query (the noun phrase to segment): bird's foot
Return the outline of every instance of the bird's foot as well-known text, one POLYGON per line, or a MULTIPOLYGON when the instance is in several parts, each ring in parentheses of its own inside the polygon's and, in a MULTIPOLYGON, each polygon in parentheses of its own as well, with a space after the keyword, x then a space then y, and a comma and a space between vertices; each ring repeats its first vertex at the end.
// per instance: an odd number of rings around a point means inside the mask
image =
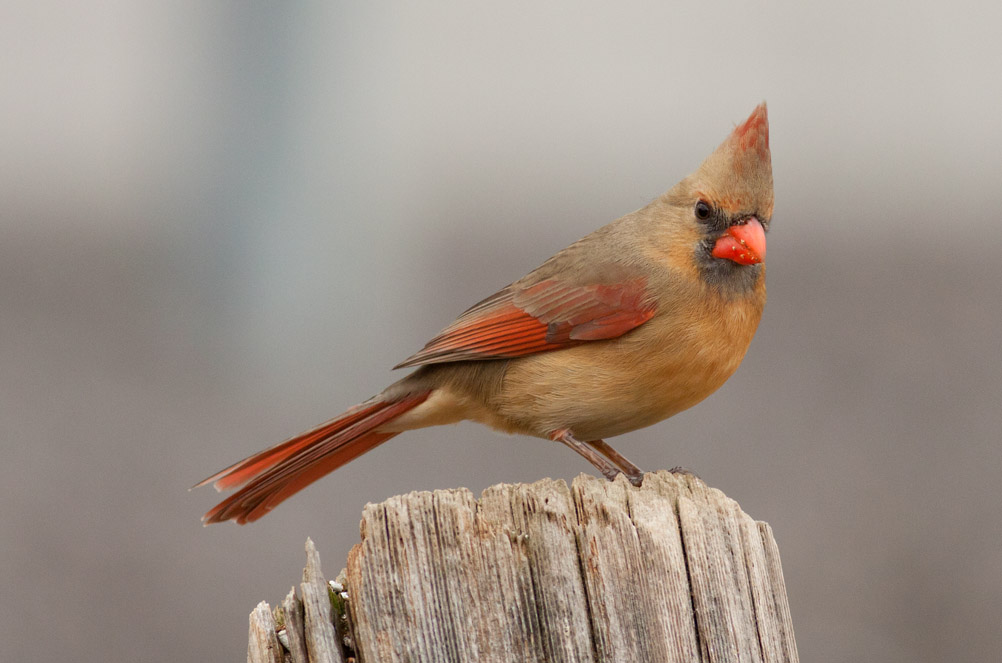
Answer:
POLYGON ((690 469, 680 466, 675 466, 667 471, 673 474, 678 474, 689 475, 693 477, 702 481, 701 477, 690 469))

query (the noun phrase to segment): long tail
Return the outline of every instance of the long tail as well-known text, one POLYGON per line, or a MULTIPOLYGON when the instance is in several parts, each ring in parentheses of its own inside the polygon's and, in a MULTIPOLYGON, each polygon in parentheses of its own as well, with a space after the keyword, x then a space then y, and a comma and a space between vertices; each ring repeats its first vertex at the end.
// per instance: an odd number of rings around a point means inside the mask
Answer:
POLYGON ((283 501, 315 481, 398 434, 376 432, 377 428, 425 401, 432 392, 426 391, 395 400, 372 400, 350 409, 339 417, 316 428, 243 460, 203 480, 196 487, 211 483, 220 491, 245 486, 206 513, 202 519, 204 525, 231 520, 243 524, 257 520, 283 501))

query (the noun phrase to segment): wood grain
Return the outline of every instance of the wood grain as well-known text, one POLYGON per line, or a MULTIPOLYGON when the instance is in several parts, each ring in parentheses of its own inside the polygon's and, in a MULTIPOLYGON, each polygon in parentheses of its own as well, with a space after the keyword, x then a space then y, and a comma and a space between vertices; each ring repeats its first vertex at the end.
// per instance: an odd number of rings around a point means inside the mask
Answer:
POLYGON ((267 602, 262 601, 250 615, 248 653, 247 658, 249 662, 274 663, 283 663, 284 650, 277 637, 275 623, 272 612, 267 602))
MULTIPOLYGON (((796 663, 798 659, 778 550, 770 527, 747 516, 737 503, 690 474, 662 472, 647 474, 642 488, 581 474, 569 488, 563 481, 545 480, 529 485, 500 484, 487 489, 478 501, 466 488, 412 493, 364 507, 360 542, 351 550, 343 576, 348 599, 352 653, 362 663, 433 661, 522 662, 675 661, 796 663)), ((333 622, 330 597, 319 570, 319 556, 308 541, 308 566, 304 576, 305 640, 310 661, 344 661, 333 622)), ((249 660, 276 660, 250 657, 250 651, 268 654, 267 639, 252 627, 249 660)), ((288 620, 294 593, 283 603, 287 631, 295 620, 288 620)), ((289 661, 302 659, 292 651, 296 638, 287 636, 289 661)))

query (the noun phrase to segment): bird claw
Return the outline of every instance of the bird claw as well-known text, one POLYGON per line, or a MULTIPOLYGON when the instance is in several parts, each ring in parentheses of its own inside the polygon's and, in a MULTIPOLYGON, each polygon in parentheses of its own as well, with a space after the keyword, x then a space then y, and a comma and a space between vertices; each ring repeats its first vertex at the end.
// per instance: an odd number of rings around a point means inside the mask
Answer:
POLYGON ((693 471, 689 469, 682 466, 676 466, 668 470, 668 472, 673 474, 688 475, 700 480, 702 480, 700 476, 693 471))
POLYGON ((642 486, 644 478, 644 473, 636 474, 630 474, 624 473, 624 474, 633 486, 638 487, 638 488, 642 486))

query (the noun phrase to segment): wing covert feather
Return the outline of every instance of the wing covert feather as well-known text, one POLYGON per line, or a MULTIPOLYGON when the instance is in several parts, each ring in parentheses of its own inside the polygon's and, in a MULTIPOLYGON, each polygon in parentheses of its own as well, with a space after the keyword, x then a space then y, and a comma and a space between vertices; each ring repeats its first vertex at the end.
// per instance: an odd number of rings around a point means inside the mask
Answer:
POLYGON ((510 358, 567 347, 584 342, 615 338, 646 322, 655 314, 655 307, 646 292, 646 278, 636 278, 622 282, 609 284, 571 285, 556 279, 547 279, 525 287, 509 286, 472 307, 429 342, 420 351, 394 368, 455 361, 510 358))

